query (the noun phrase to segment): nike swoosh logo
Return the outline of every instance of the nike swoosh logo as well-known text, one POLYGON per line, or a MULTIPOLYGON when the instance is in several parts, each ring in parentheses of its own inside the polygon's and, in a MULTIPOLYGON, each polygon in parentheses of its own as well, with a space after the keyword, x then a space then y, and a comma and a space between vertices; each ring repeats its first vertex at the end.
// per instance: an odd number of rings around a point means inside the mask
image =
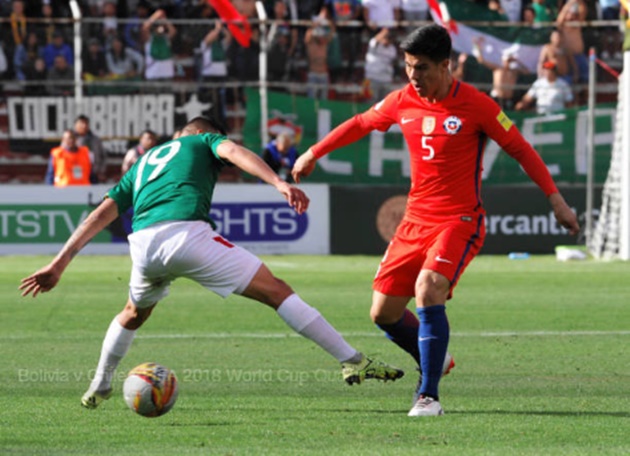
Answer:
POLYGON ((435 257, 435 261, 445 263, 452 264, 452 261, 449 260, 441 257, 439 255, 435 257))
POLYGON ((404 118, 404 116, 401 120, 401 124, 405 124, 413 121, 417 119, 413 118, 404 118))
POLYGON ((437 337, 433 336, 429 336, 425 337, 419 337, 418 339, 420 342, 435 339, 437 339, 437 337))

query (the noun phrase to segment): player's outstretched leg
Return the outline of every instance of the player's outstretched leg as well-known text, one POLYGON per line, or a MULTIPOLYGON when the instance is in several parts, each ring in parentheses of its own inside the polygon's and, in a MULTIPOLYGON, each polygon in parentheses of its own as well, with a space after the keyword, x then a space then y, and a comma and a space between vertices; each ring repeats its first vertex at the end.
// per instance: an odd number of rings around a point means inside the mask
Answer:
POLYGON ((118 316, 113 319, 110 325, 103 341, 100 358, 96 369, 94 378, 81 400, 81 405, 86 408, 91 409, 97 408, 102 402, 110 397, 112 393, 111 383, 113 375, 120 361, 127 352, 132 342, 135 335, 135 330, 128 330, 119 323, 118 316))
POLYGON ((350 384, 359 383, 367 379, 373 379, 385 381, 398 379, 405 375, 403 371, 367 357, 348 344, 338 331, 330 325, 318 311, 303 301, 297 294, 293 293, 284 300, 277 309, 278 315, 293 329, 298 333, 314 342, 342 363, 342 375, 345 381, 350 384))
POLYGON ((139 309, 129 300, 122 312, 114 318, 109 327, 104 338, 100 357, 94 377, 88 389, 81 398, 81 406, 90 409, 95 409, 105 400, 110 399, 112 392, 111 383, 116 368, 129 349, 135 336, 136 331, 149 316, 155 305, 139 309))

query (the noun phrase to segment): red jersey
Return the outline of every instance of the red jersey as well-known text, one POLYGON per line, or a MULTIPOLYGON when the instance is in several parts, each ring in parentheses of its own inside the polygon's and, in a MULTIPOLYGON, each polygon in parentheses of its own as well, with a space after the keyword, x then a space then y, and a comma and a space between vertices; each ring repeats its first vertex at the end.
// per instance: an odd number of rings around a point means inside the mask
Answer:
POLYGON ((405 219, 418 222, 425 216, 441 216, 483 212, 481 197, 481 179, 484 148, 488 138, 493 139, 504 150, 521 164, 527 173, 547 195, 558 191, 542 159, 493 100, 470 85, 454 80, 447 97, 434 104, 419 96, 410 84, 399 90, 391 92, 387 97, 367 111, 343 123, 311 149, 317 158, 337 148, 355 141, 373 130, 386 131, 393 124, 399 124, 410 152, 411 174, 411 187, 409 192, 405 219))

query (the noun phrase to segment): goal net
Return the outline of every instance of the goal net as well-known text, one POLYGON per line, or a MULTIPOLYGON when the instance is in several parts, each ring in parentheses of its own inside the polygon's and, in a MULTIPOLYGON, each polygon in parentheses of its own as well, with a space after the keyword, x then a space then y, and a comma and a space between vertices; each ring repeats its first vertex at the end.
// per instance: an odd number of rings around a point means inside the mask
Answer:
MULTIPOLYGON (((630 125, 630 78, 627 71, 623 71, 619 78, 618 98, 614 134, 614 140, 609 171, 602 191, 602 202, 598 217, 591 236, 587 241, 588 247, 594 258, 630 260, 630 134, 628 126, 630 125)), ((624 70, 630 69, 630 51, 625 51, 624 56, 624 70)))

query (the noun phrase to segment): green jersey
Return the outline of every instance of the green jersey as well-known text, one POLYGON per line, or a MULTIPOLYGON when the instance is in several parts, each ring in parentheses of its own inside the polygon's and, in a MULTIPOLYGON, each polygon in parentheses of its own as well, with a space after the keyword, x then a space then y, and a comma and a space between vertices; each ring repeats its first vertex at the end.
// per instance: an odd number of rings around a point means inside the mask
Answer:
POLYGON ((213 192, 219 173, 226 163, 217 154, 216 150, 219 144, 226 140, 224 135, 206 133, 198 135, 185 136, 156 147, 145 153, 111 190, 107 194, 118 206, 119 213, 123 213, 131 206, 134 210, 132 226, 134 232, 155 224, 166 221, 199 220, 214 224, 209 215, 213 192))

